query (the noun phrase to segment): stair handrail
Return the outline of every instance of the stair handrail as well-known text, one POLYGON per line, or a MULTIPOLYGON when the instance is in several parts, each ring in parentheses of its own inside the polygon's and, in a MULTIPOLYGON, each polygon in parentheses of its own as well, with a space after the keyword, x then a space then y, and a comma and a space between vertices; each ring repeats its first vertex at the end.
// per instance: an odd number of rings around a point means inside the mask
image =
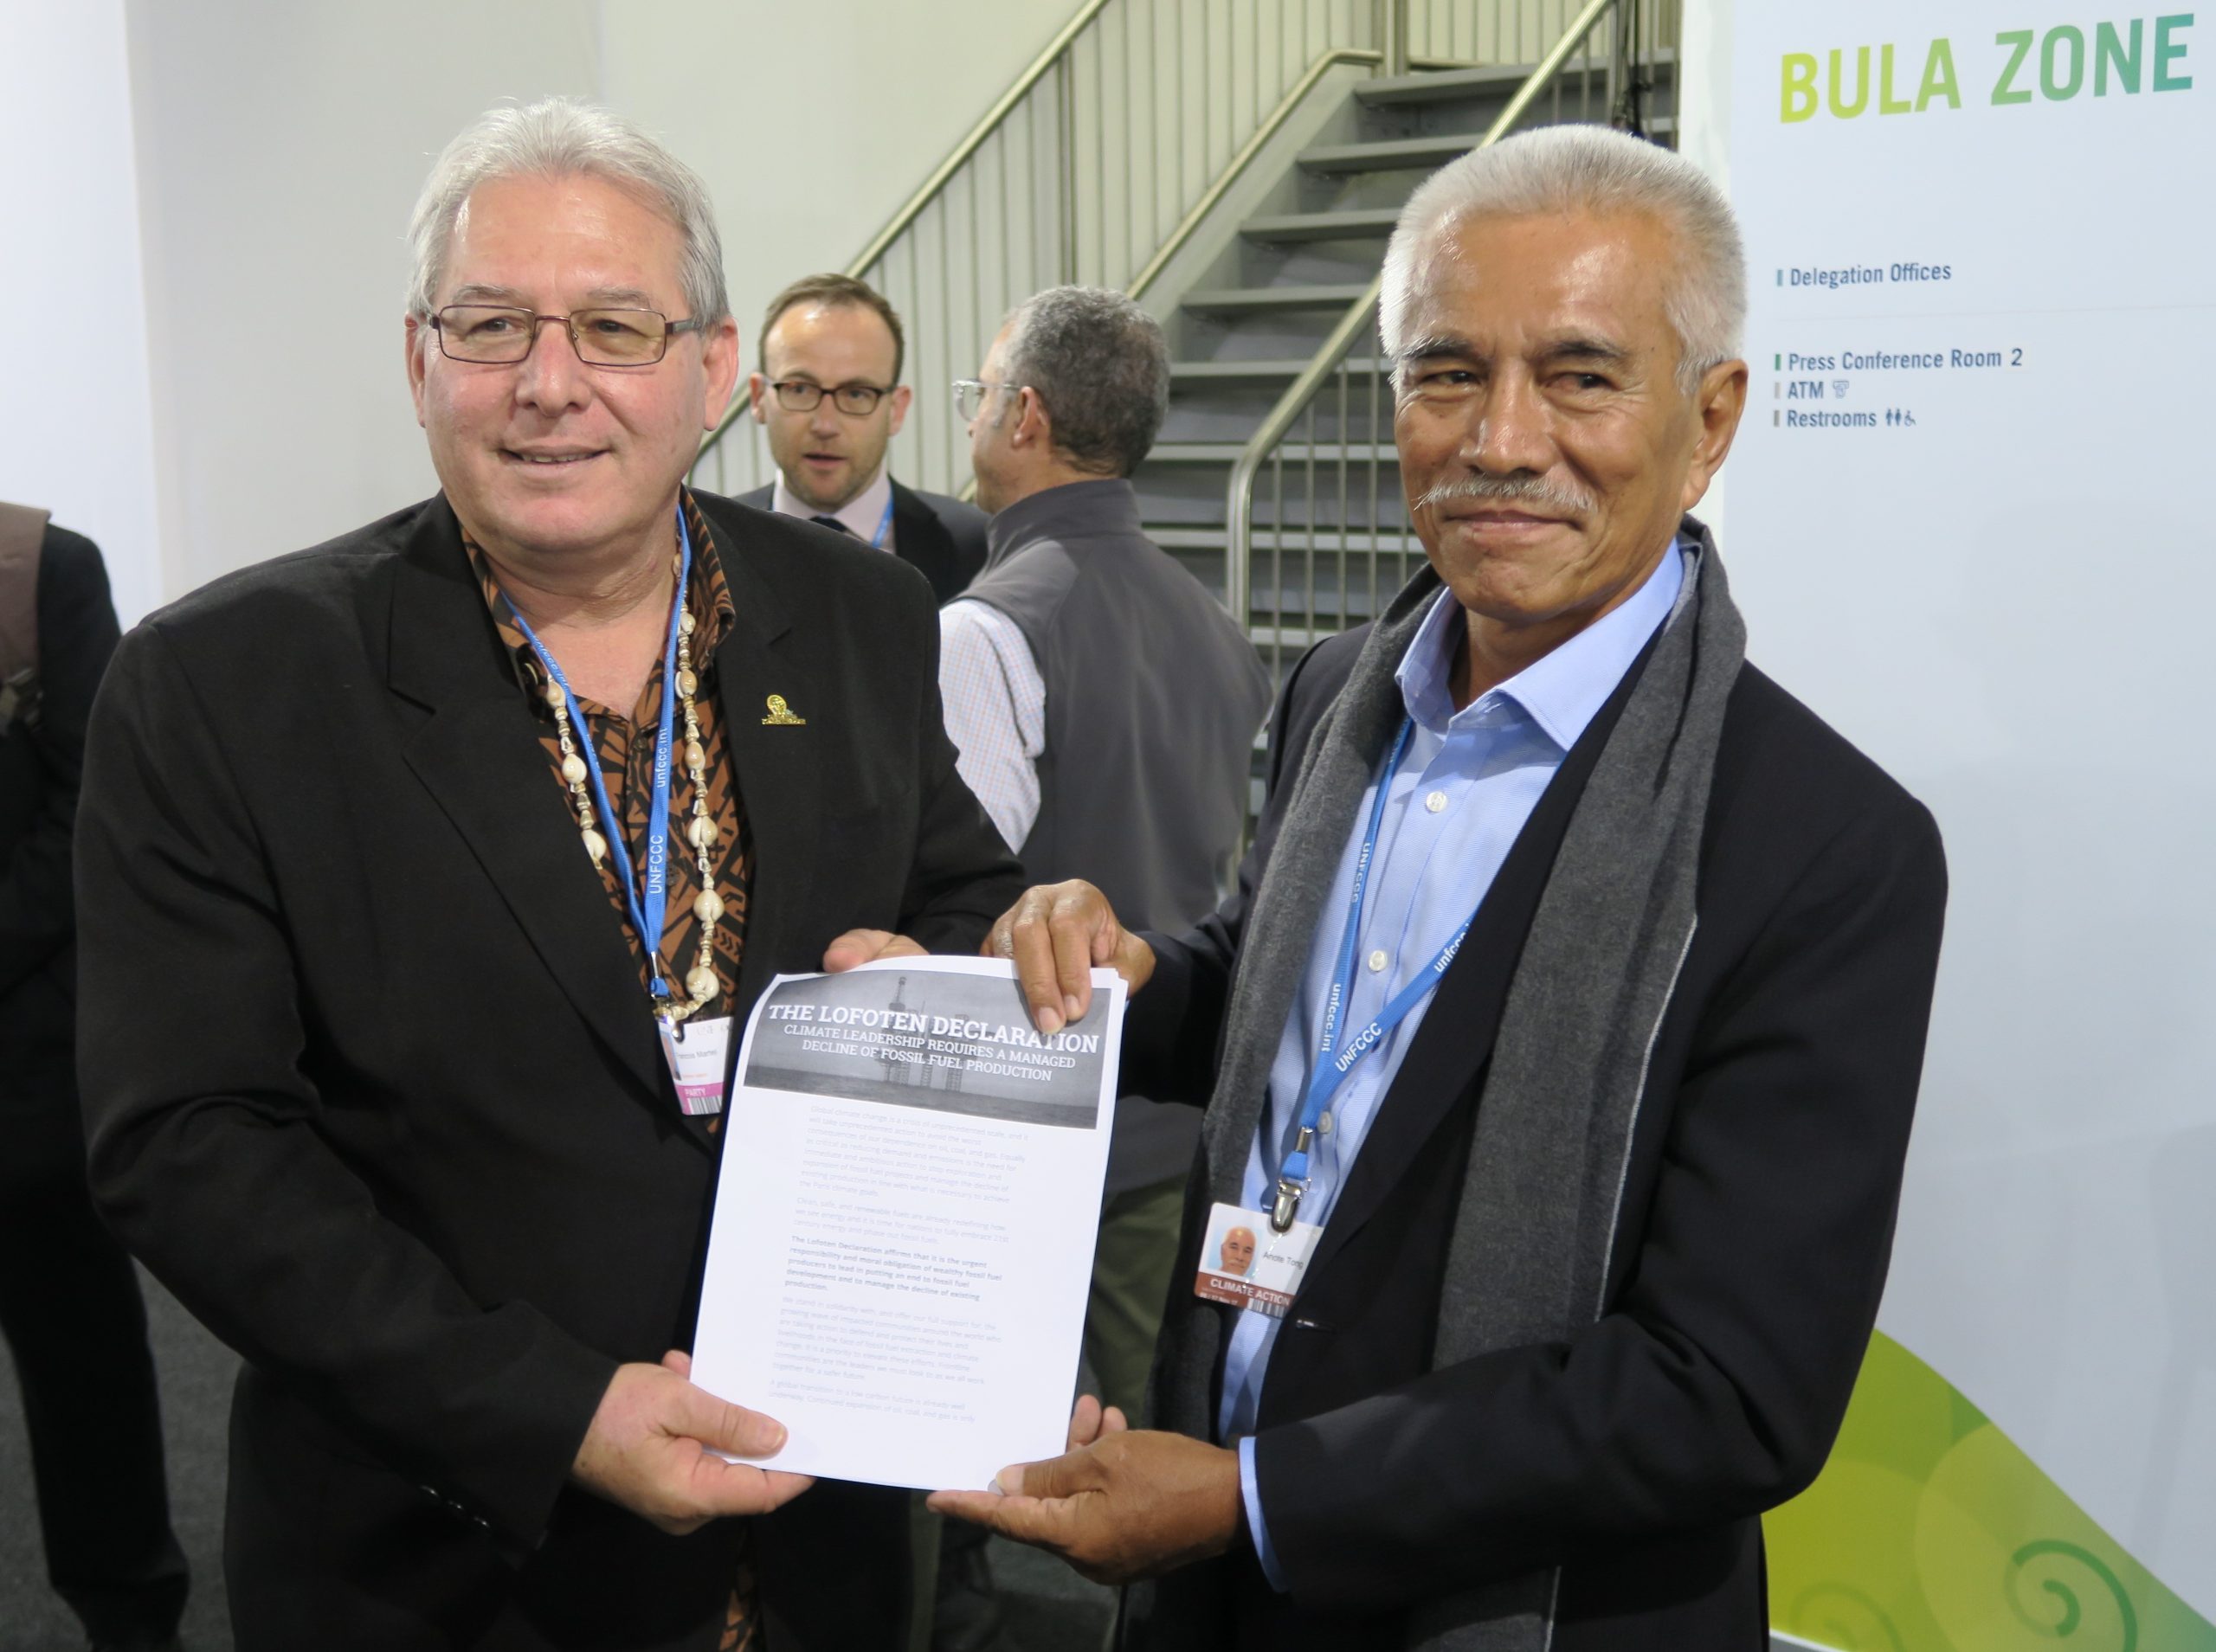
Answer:
MULTIPOLYGON (((1111 0, 1086 0, 857 256, 848 262, 841 273, 854 279, 861 278, 908 229, 1047 75, 1054 70, 1087 27, 1111 0)), ((699 452, 703 456, 749 408, 744 396, 735 396, 731 407, 700 442, 699 452)))
MULTIPOLYGON (((1253 518, 1255 488, 1262 466, 1348 353, 1365 326, 1374 326, 1383 282, 1382 269, 1360 297, 1354 300, 1249 440, 1234 465, 1227 488, 1226 605, 1244 626, 1250 615, 1253 518)), ((1510 100, 1473 149, 1487 149, 1508 134, 1556 78, 1598 22, 1619 0, 1589 0, 1510 100)))
POLYGON ((1209 217, 1246 171, 1329 71, 1336 66, 1362 64, 1382 68, 1392 61, 1391 54, 1373 48, 1333 48, 1321 52, 1220 173, 1125 288, 1126 295, 1135 299, 1143 295, 1209 217))
MULTIPOLYGON (((1209 218, 1252 164, 1331 68, 1343 65, 1382 67, 1393 61, 1391 52, 1363 48, 1332 48, 1319 53, 1236 154, 1231 157, 1193 206, 1124 289, 1135 300, 1143 296, 1209 218)), ((956 496, 967 504, 974 499, 976 481, 972 476, 957 489, 956 496)), ((873 247, 860 268, 882 254, 882 247, 873 247)))

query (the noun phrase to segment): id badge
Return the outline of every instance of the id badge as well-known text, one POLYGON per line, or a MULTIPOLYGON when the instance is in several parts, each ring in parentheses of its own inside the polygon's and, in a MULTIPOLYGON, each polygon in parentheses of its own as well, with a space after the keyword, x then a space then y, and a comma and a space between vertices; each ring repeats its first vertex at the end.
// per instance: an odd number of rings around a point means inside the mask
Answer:
POLYGON ((1266 1214, 1220 1203, 1213 1205, 1201 1256, 1194 1293, 1200 1297, 1281 1318, 1292 1303, 1322 1230, 1319 1225, 1295 1221, 1285 1233, 1274 1232, 1266 1214))
POLYGON ((724 1085, 732 1018, 726 1016, 710 1019, 695 1018, 672 1025, 658 1021, 657 1031, 682 1112, 692 1117, 720 1115, 724 1106, 724 1085))

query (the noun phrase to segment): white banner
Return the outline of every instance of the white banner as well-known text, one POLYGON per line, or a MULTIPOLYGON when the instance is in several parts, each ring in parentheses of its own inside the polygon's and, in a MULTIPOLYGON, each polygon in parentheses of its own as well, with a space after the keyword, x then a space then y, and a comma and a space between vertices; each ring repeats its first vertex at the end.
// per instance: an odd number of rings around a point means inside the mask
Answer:
POLYGON ((2216 445, 2216 16, 2025 9, 2012 0, 1803 0, 1735 8, 1727 175, 1749 252, 1751 402, 1730 468, 1722 548, 1750 625, 1750 655, 1931 805, 1945 833, 1954 886, 1935 1025, 1879 1345, 1826 1481, 1771 1523, 1776 1623, 1821 1643, 1858 1647, 2216 1646, 2216 541, 2206 500, 2216 445))

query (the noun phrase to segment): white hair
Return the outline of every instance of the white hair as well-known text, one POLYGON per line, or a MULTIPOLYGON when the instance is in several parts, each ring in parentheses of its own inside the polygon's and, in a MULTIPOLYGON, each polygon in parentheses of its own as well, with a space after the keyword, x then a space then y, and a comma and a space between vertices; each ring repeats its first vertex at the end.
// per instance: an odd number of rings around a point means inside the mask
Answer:
POLYGON ((486 183, 511 177, 596 177, 638 195, 675 225, 681 238, 680 282, 689 316, 712 327, 729 314, 719 238, 708 192, 700 177, 655 140, 620 116, 590 105, 557 96, 526 106, 489 110, 448 144, 435 160, 413 213, 409 235, 414 260, 408 300, 410 313, 424 318, 433 311, 456 221, 473 192, 486 183))
POLYGON ((1722 192, 1696 166, 1674 152, 1626 133, 1594 125, 1564 124, 1522 133, 1450 162, 1416 189, 1400 216, 1385 256, 1380 314, 1382 345, 1397 376, 1410 340, 1406 330, 1440 236, 1470 218, 1639 212, 1657 217, 1672 232, 1677 247, 1665 308, 1680 344, 1678 383, 1690 393, 1710 368, 1738 355, 1746 311, 1745 257, 1735 215, 1722 192))

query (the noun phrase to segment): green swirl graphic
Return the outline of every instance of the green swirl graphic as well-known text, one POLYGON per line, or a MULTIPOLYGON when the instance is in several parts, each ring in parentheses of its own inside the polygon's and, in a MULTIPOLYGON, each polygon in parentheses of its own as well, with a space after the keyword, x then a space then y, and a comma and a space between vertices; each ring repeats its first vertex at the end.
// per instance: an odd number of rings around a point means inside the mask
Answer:
POLYGON ((1793 1601, 1788 1620, 1800 1635, 1819 1638, 1839 1652, 1909 1652, 1900 1633, 1884 1610, 1864 1591, 1846 1584, 1833 1582, 1813 1585, 1801 1591, 1793 1601))
POLYGON ((1846 1421, 1825 1471, 1807 1491, 1764 1518, 1775 1629, 1840 1652, 2035 1652, 2058 1641, 2090 1652, 2216 1652, 2216 1627, 2119 1543, 1968 1398, 1899 1343, 1881 1334, 1873 1337, 1846 1421))
POLYGON ((2060 1601, 2061 1616, 2058 1623, 2047 1623, 2038 1621, 2024 1604, 2021 1585, 2024 1570, 2032 1560, 2056 1555, 2075 1561, 2090 1572, 2107 1590, 2117 1610, 2123 1629, 2119 1652, 2135 1652, 2139 1635, 2137 1619, 2128 1592, 2112 1570, 2090 1552, 2077 1545, 2055 1540, 2043 1540, 2023 1545, 2010 1559, 2005 1587, 2011 1608, 2021 1623, 2040 1633, 2058 1639, 2073 1637, 2081 1623, 2082 1611, 2078 1597, 2065 1582, 2051 1578, 2042 1580, 2038 1586, 2060 1601))

